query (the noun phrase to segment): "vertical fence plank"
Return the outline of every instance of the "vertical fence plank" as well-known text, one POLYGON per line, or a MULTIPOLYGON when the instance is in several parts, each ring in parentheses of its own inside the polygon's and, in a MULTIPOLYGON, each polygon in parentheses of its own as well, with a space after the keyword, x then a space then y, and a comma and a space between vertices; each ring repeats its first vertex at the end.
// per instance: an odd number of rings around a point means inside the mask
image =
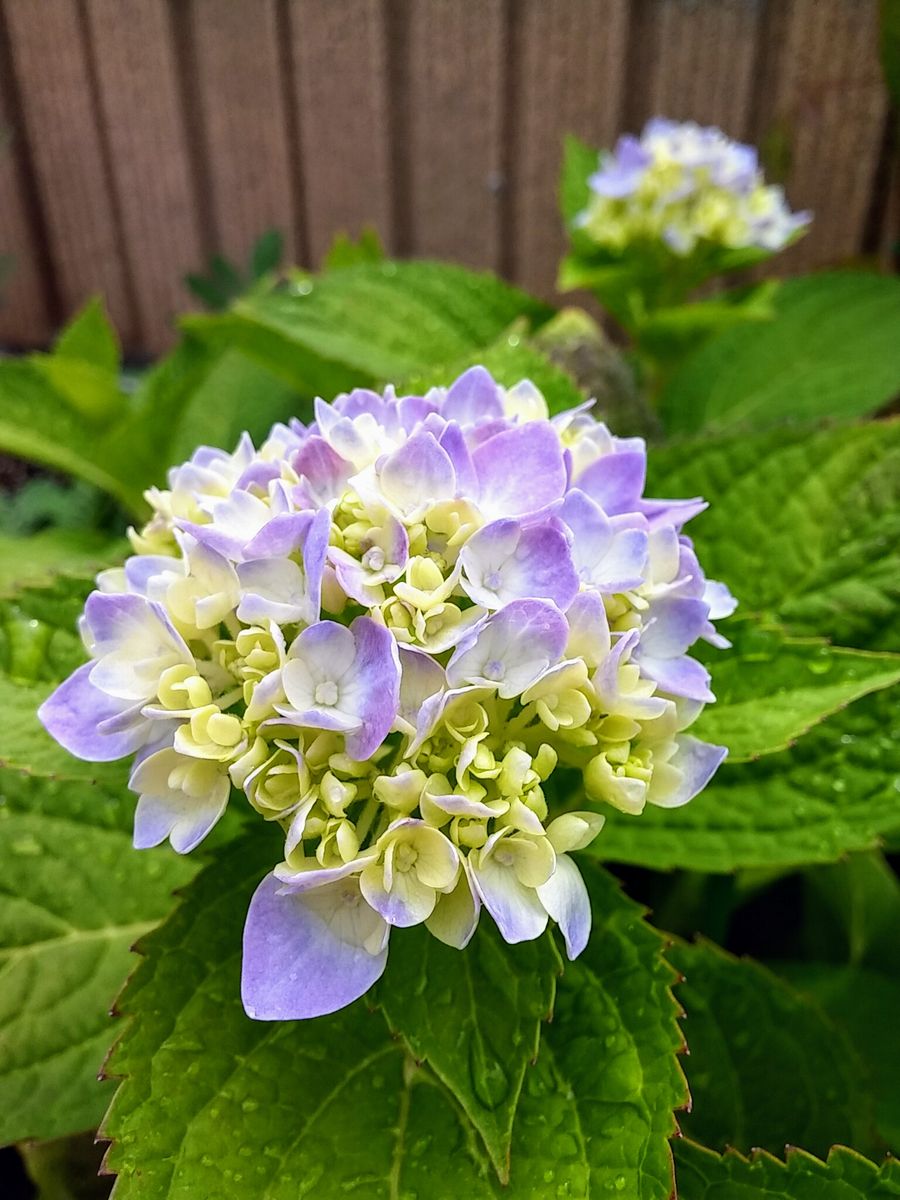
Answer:
POLYGON ((381 0, 291 0, 289 9, 302 161, 302 179, 305 203, 307 248, 311 263, 317 265, 336 231, 356 233, 365 225, 373 225, 386 243, 392 245, 388 92, 389 82, 385 18, 381 0))
POLYGON ((408 172, 404 185, 409 191, 410 250, 417 254, 445 258, 484 268, 500 265, 500 188, 503 163, 502 130, 504 86, 504 29, 502 0, 482 0, 476 5, 459 4, 458 0, 430 0, 425 4, 413 1, 408 10, 408 55, 404 73, 407 80, 408 172))
POLYGON ((808 235, 776 262, 780 272, 788 274, 844 259, 860 252, 881 150, 887 103, 877 51, 878 0, 793 0, 773 10, 763 53, 758 139, 766 156, 785 172, 788 197, 795 208, 812 207, 816 218, 808 235))
POLYGON ((15 124, 14 110, 7 97, 11 79, 4 79, 5 88, 0 89, 0 258, 4 260, 0 266, 0 344, 16 346, 37 346, 46 343, 52 335, 52 325, 35 230, 29 218, 29 196, 26 182, 23 155, 27 152, 24 131, 15 124))
POLYGON ((82 24, 74 0, 4 0, 13 68, 43 207, 47 220, 49 245, 62 307, 70 313, 93 292, 101 292, 125 344, 135 344, 134 312, 120 255, 119 236, 87 58, 82 24))
POLYGON ((509 189, 510 235, 515 239, 509 259, 515 281, 543 295, 553 293, 557 263, 565 245, 557 203, 558 181, 564 135, 570 131, 600 146, 609 143, 619 130, 627 48, 627 0, 571 0, 549 3, 544 0, 517 0, 513 7, 513 88, 517 108, 513 116, 513 159, 509 189))
POLYGON ((292 262, 295 256, 294 210, 276 0, 256 0, 250 20, 245 0, 192 0, 191 13, 197 92, 208 166, 213 248, 235 261, 244 262, 255 240, 268 229, 277 228, 284 236, 286 258, 292 262))
POLYGON ((632 42, 636 51, 628 84, 627 120, 634 133, 652 114, 717 125, 732 137, 744 138, 750 127, 753 76, 762 0, 638 0, 631 13, 635 26, 632 42))
POLYGON ((182 282, 185 273, 201 264, 196 203, 190 173, 174 50, 166 5, 156 0, 87 0, 86 9, 94 50, 101 111, 108 139, 114 192, 122 224, 124 256, 133 287, 142 347, 155 353, 173 341, 172 316, 187 305, 189 298, 182 282))

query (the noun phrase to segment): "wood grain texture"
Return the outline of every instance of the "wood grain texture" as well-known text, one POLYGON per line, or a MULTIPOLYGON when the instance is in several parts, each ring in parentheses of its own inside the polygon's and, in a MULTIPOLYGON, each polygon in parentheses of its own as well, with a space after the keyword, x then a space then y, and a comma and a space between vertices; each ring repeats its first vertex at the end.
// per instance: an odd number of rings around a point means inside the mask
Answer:
POLYGON ((640 0, 632 5, 632 43, 634 47, 626 108, 628 125, 635 132, 653 114, 719 126, 732 137, 743 138, 748 133, 758 29, 763 0, 640 0))
POLYGON ((296 253, 295 220, 282 58, 275 0, 257 0, 249 21, 246 0, 192 0, 190 13, 196 75, 195 85, 206 152, 211 222, 210 247, 243 264, 255 240, 269 228, 278 228, 284 236, 286 260, 293 261, 296 253))
POLYGON ((28 346, 48 341, 52 333, 52 322, 34 219, 36 215, 29 210, 31 198, 27 184, 25 156, 28 152, 26 135, 16 120, 14 107, 9 99, 13 85, 12 78, 3 78, 0 90, 0 259, 4 260, 0 268, 0 344, 7 346, 28 346))
POLYGON ((63 311, 71 313, 94 292, 102 294, 125 344, 135 345, 137 332, 134 308, 120 252, 120 237, 81 20, 75 0, 4 0, 12 63, 43 210, 46 216, 50 254, 63 311))
POLYGON ((599 146, 611 144, 619 130, 627 54, 628 0, 515 0, 512 33, 512 92, 514 102, 508 236, 514 240, 507 257, 514 280, 542 295, 552 295, 558 261, 565 247, 558 209, 557 196, 563 137, 570 131, 599 146))
POLYGON ((113 188, 122 226, 122 249, 135 298, 141 347, 156 353, 173 341, 172 316, 189 305, 189 296, 182 282, 184 275, 202 263, 197 201, 192 185, 189 158, 179 94, 175 55, 166 6, 157 0, 86 0, 87 23, 94 48, 100 109, 109 146, 113 188))
POLYGON ((288 0, 298 119, 307 251, 311 264, 318 264, 338 230, 356 234, 366 225, 373 225, 388 246, 393 245, 388 91, 390 69, 387 52, 385 11, 380 0, 288 0))
POLYGON ((859 253, 871 205, 872 190, 882 146, 887 100, 877 53, 878 0, 793 0, 771 10, 760 80, 760 116, 756 136, 766 158, 784 171, 788 198, 794 208, 811 208, 816 216, 809 234, 776 262, 779 273, 788 274, 839 261, 859 253))
POLYGON ((406 92, 403 98, 408 136, 404 185, 409 191, 409 248, 415 254, 444 258, 484 268, 499 267, 502 173, 504 164, 503 127, 505 29, 503 0, 482 0, 472 5, 453 0, 414 1, 409 5, 405 72, 406 92))
POLYGON ((655 112, 719 124, 731 135, 760 143, 771 178, 784 180, 791 205, 816 211, 812 233, 770 268, 787 274, 853 257, 866 247, 887 263, 896 240, 898 182, 884 161, 887 105, 877 54, 877 0, 0 0, 7 46, 0 49, 0 127, 13 126, 11 147, 0 155, 0 251, 19 260, 0 314, 0 340, 33 345, 48 341, 56 307, 70 313, 92 293, 102 292, 128 349, 153 353, 169 343, 171 314, 189 303, 180 279, 216 249, 242 262, 256 236, 273 225, 286 233, 290 257, 316 266, 336 233, 374 225, 389 249, 495 267, 540 294, 550 296, 564 242, 556 200, 562 140, 569 130, 602 147, 655 112))

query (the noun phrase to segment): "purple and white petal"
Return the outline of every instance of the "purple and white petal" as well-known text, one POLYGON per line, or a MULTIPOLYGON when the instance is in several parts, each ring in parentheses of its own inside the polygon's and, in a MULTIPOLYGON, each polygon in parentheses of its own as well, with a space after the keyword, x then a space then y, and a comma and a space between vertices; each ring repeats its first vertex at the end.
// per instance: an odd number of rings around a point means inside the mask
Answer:
POLYGON ((193 665, 193 659, 182 637, 177 632, 160 605, 135 594, 108 594, 93 592, 85 604, 84 625, 89 648, 96 661, 91 668, 90 677, 94 686, 112 696, 131 701, 148 700, 155 696, 160 676, 166 668, 182 663, 193 665))
POLYGON ((138 849, 147 849, 158 845, 167 838, 176 852, 183 854, 189 853, 205 838, 223 814, 227 805, 230 789, 229 777, 216 764, 188 758, 169 748, 154 752, 139 762, 129 779, 129 787, 140 795, 135 812, 133 845, 138 849), (192 775, 182 786, 181 779, 186 771, 192 775))
POLYGON ((691 736, 677 737, 677 751, 665 765, 669 768, 668 772, 655 772, 647 794, 648 802, 660 807, 671 808, 683 806, 705 788, 727 755, 727 748, 704 742, 691 736))
POLYGON ((441 408, 442 415, 448 421, 455 421, 461 426, 471 426, 483 421, 503 418, 504 414, 498 386, 484 366, 474 366, 458 377, 448 389, 441 408))
POLYGON ((589 940, 591 925, 591 907, 588 893, 581 874, 573 860, 567 854, 557 855, 556 868, 549 880, 537 887, 537 895, 549 915, 558 925, 563 935, 569 960, 573 960, 581 954, 589 940))
POLYGON ((142 702, 134 703, 111 696, 94 685, 90 677, 94 664, 88 663, 79 668, 46 699, 38 710, 38 717, 45 729, 70 753, 82 760, 97 762, 112 761, 133 753, 155 735, 155 724, 141 714, 142 702))
POLYGON ((552 603, 536 600, 518 600, 491 615, 461 642, 447 666, 447 679, 452 689, 469 684, 494 688, 503 699, 521 695, 545 670, 561 659, 568 636, 568 625, 562 613, 552 603))
POLYGON ((445 894, 440 897, 434 910, 425 923, 426 927, 431 934, 450 947, 461 950, 465 948, 473 936, 478 924, 481 907, 480 897, 474 893, 468 871, 463 869, 452 892, 445 894))
POLYGON ((432 433, 423 431, 414 434, 398 449, 383 458, 376 468, 381 491, 387 501, 406 517, 436 501, 453 498, 456 491, 456 477, 451 459, 432 433))
POLYGON ((535 889, 521 883, 512 868, 499 863, 493 854, 481 854, 478 862, 468 859, 474 890, 495 922, 504 940, 510 944, 533 940, 541 935, 547 927, 548 914, 535 889))
POLYGON ((477 446, 472 456, 479 487, 477 504, 487 519, 522 516, 542 510, 563 496, 567 480, 562 450, 557 435, 548 423, 531 422, 499 433, 477 446))
POLYGON ((547 520, 525 527, 517 520, 507 519, 493 522, 476 531, 467 541, 460 554, 462 570, 461 586, 475 602, 490 610, 499 608, 515 600, 530 598, 551 600, 561 609, 566 609, 577 593, 579 585, 570 553, 569 543, 563 531, 547 520))
POLYGON ((251 1018, 262 1020, 302 1019, 334 1013, 363 995, 381 976, 387 962, 389 926, 362 899, 357 880, 343 880, 309 893, 281 895, 277 880, 271 874, 261 882, 251 901, 244 930, 241 993, 244 1009, 251 1018))

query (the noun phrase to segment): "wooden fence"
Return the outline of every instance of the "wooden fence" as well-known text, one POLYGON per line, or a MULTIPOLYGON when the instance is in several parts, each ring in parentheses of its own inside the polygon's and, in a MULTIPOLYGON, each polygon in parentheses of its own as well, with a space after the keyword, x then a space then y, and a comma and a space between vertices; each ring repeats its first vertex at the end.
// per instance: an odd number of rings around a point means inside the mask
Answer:
POLYGON ((102 292, 129 350, 154 353, 171 341, 171 315, 189 304, 181 279, 216 250, 242 260, 258 233, 274 225, 283 230, 293 260, 316 264, 336 231, 374 224, 390 250, 491 267, 541 293, 550 293, 562 244, 555 198, 561 139, 570 130, 603 145, 656 113, 720 124, 732 136, 757 141, 786 183, 792 204, 816 210, 815 230, 784 261, 789 270, 845 260, 889 238, 887 103, 877 59, 878 0, 0 0, 0 124, 9 133, 0 160, 0 251, 16 259, 0 315, 0 342, 38 346, 90 292, 102 292))

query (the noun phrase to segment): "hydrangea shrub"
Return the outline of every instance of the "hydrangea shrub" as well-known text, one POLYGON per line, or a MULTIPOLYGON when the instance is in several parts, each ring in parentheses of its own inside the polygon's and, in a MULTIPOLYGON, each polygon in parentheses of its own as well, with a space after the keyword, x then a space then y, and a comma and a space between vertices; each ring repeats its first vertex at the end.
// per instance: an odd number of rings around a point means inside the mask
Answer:
POLYGON ((900 892, 886 849, 898 846, 897 738, 900 422, 871 417, 900 390, 898 280, 853 270, 687 298, 702 281, 766 259, 806 226, 759 174, 754 152, 714 131, 658 120, 607 155, 569 140, 562 199, 571 245, 562 283, 592 288, 629 337, 622 354, 580 309, 560 313, 492 277, 441 264, 381 262, 377 242, 341 243, 320 272, 264 276, 230 310, 184 319, 188 336, 132 390, 122 384, 118 342, 98 303, 88 305, 48 354, 0 360, 0 448, 77 476, 79 487, 38 479, 0 510, 0 1141, 14 1144, 42 1189, 86 1174, 64 1135, 99 1127, 118 1200, 333 1198, 710 1200, 711 1195, 840 1200, 896 1194, 900 1181, 885 1148, 900 1152, 895 1080, 900 892), (114 498, 136 518, 126 554, 114 498))

